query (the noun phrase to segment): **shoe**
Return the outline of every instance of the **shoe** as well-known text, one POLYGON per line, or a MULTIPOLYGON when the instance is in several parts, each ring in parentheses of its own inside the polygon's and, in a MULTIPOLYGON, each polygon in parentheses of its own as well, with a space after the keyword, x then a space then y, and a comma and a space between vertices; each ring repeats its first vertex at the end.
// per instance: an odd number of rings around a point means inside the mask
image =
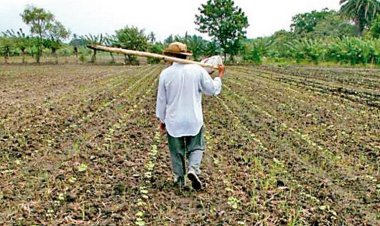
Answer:
POLYGON ((188 179, 192 182, 192 187, 196 190, 201 190, 202 188, 202 183, 199 178, 194 171, 189 171, 187 175, 188 179))

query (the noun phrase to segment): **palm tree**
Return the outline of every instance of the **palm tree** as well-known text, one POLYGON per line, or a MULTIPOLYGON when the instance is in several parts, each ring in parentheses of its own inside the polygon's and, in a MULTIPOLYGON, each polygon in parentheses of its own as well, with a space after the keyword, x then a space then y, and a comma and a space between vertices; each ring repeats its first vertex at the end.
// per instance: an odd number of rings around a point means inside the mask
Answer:
POLYGON ((341 7, 340 12, 345 16, 353 20, 358 29, 358 33, 361 35, 365 28, 367 28, 380 11, 380 4, 379 0, 340 0, 341 7))

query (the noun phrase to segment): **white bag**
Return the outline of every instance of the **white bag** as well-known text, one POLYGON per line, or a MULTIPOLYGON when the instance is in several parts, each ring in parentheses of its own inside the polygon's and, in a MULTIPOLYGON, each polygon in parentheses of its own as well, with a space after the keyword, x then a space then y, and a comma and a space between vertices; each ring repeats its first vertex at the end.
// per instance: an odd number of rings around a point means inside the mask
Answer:
MULTIPOLYGON (((201 61, 202 63, 209 64, 214 66, 223 65, 223 61, 221 57, 217 55, 215 56, 211 56, 213 57, 206 58, 201 61)), ((210 74, 214 72, 214 69, 213 68, 205 67, 203 68, 210 74)))

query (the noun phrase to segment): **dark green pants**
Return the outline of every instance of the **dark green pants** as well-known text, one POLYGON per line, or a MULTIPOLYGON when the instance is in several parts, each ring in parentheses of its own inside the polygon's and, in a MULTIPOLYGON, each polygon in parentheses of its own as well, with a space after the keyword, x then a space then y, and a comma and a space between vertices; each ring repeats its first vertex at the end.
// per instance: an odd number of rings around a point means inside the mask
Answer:
POLYGON ((173 173, 175 174, 176 179, 180 178, 184 178, 186 171, 186 158, 188 161, 188 170, 195 172, 198 176, 200 173, 200 168, 203 152, 205 149, 204 135, 204 131, 203 126, 197 135, 193 136, 177 137, 179 138, 173 137, 168 133, 168 142, 170 153, 173 173))

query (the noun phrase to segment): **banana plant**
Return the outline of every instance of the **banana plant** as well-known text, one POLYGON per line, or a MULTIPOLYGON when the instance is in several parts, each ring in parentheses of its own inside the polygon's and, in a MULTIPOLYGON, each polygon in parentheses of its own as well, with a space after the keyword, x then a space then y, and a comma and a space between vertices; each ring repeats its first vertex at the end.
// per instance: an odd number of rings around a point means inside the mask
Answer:
POLYGON ((10 38, 14 44, 14 47, 20 50, 22 55, 22 63, 25 63, 26 49, 32 45, 32 41, 30 37, 24 33, 22 29, 20 28, 19 30, 15 32, 13 29, 7 31, 3 33, 4 35, 5 36, 10 38))
POLYGON ((96 61, 97 49, 96 49, 91 46, 96 45, 103 45, 105 41, 105 36, 102 34, 95 35, 89 34, 82 37, 82 39, 84 39, 88 48, 92 49, 93 53, 92 57, 91 58, 91 63, 95 63, 96 61))
POLYGON ((264 38, 260 38, 248 43, 245 44, 244 52, 245 52, 243 57, 244 59, 257 64, 261 64, 264 56, 267 54, 270 48, 273 44, 274 43, 273 39, 264 38))
POLYGON ((4 55, 4 60, 5 64, 8 64, 8 60, 11 53, 12 48, 14 48, 14 42, 13 44, 12 39, 6 36, 2 36, 1 38, 0 36, 0 53, 3 57, 4 55))
POLYGON ((376 53, 375 45, 373 41, 369 40, 364 40, 360 38, 352 37, 348 37, 340 39, 336 39, 334 43, 328 47, 328 58, 334 60, 338 62, 348 63, 352 65, 359 64, 366 64, 375 61, 376 53))
POLYGON ((296 40, 286 43, 287 48, 288 48, 290 53, 297 63, 299 63, 303 60, 306 60, 314 63, 317 64, 323 59, 326 51, 325 50, 325 46, 324 42, 320 41, 321 40, 309 39, 305 38, 305 39, 296 40))

